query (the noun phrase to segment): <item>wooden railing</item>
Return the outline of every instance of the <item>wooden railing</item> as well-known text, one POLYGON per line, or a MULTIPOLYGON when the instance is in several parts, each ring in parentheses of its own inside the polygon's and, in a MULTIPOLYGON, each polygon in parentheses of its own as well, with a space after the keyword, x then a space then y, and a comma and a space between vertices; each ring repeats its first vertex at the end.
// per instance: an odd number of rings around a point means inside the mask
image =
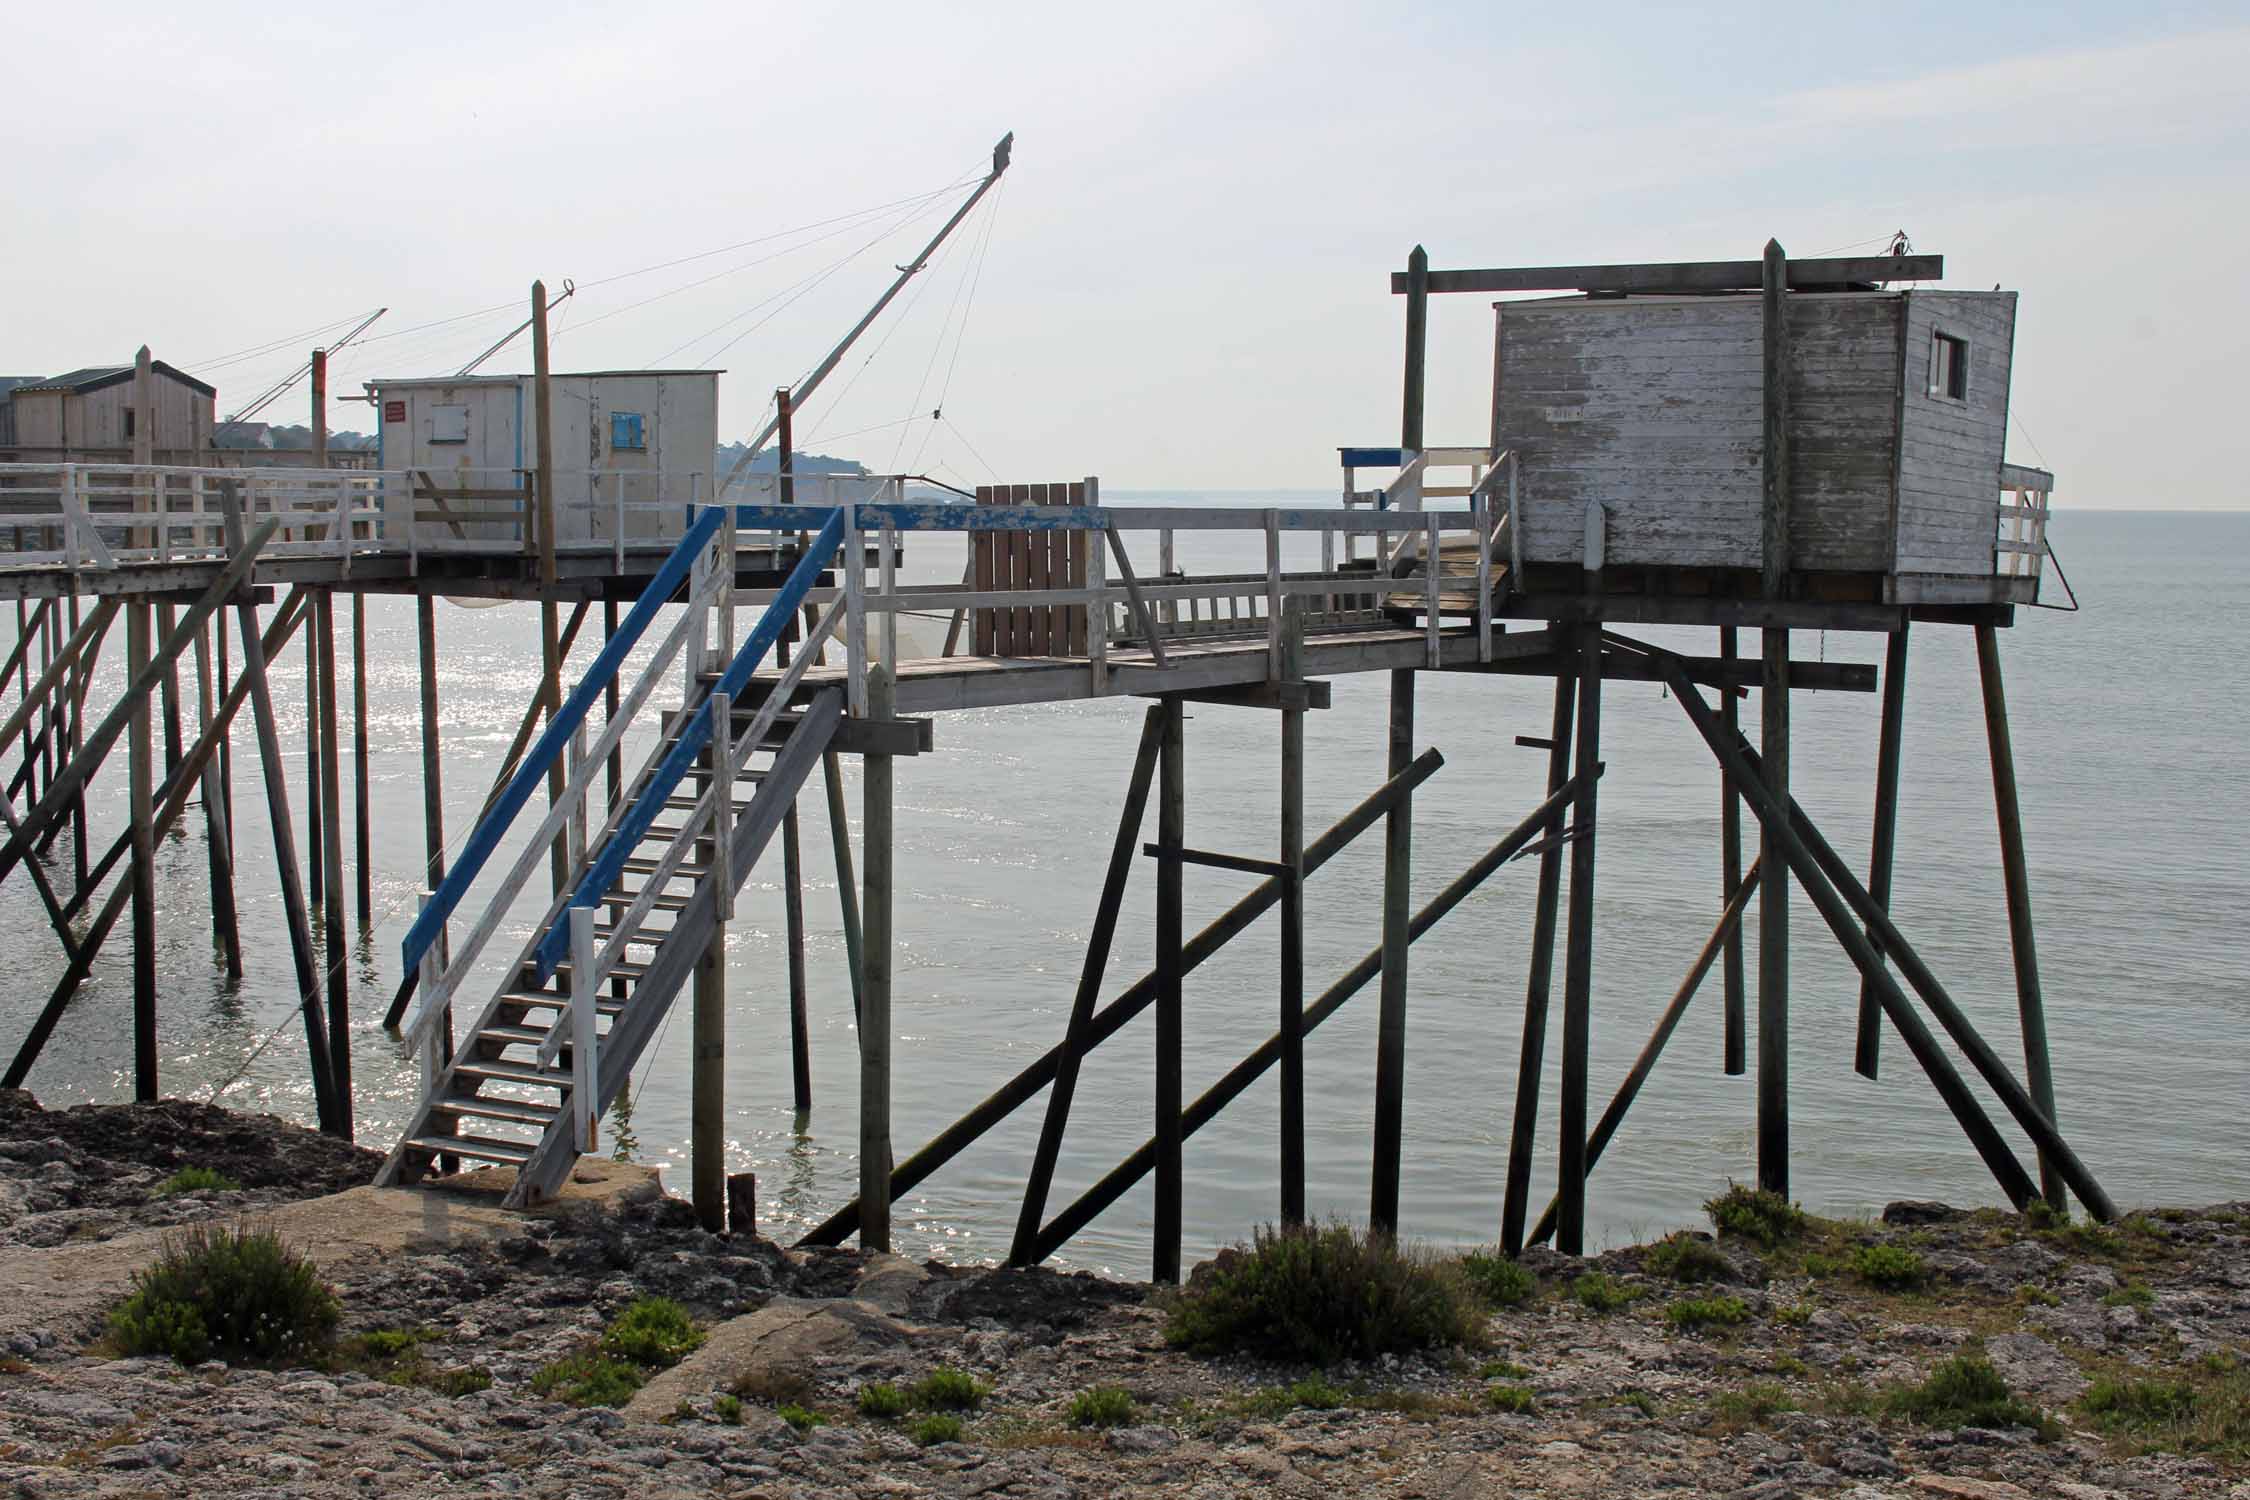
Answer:
POLYGON ((2045 536, 2054 477, 2046 471, 2017 465, 2002 465, 1995 556, 1995 575, 2007 578, 2041 578, 2048 550, 2045 536))

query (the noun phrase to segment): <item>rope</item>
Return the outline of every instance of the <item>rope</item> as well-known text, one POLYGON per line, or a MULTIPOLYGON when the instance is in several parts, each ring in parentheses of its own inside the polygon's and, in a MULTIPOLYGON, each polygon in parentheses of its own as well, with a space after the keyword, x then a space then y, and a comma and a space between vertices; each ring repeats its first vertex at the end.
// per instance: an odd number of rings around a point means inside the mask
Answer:
POLYGON ((926 430, 911 467, 918 469, 924 452, 942 414, 958 364, 969 321, 975 303, 988 250, 997 222, 1000 201, 1007 191, 1007 181, 1003 177, 984 226, 984 235, 977 252, 974 275, 955 340, 954 351, 936 403, 932 410, 932 426, 926 430))

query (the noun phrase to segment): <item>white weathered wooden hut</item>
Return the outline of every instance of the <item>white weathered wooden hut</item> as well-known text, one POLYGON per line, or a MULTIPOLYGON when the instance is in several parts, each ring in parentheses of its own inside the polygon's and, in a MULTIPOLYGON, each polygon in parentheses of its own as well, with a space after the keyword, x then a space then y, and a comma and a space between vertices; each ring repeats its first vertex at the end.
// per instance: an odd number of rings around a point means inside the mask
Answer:
MULTIPOLYGON (((1579 563, 1586 547, 1586 502, 1604 507, 1609 565, 1754 570, 1762 565, 1763 323, 1760 294, 1742 291, 1660 295, 1595 294, 1497 303, 1495 443, 1518 456, 1526 563, 1579 563)), ((1790 292, 1786 299, 1789 571, 1877 576, 1887 603, 1938 600, 1964 592, 1949 580, 1993 580, 2016 307, 2015 292, 1858 289, 1790 292)))
MULTIPOLYGON (((719 370, 648 370, 557 373, 551 376, 558 543, 613 541, 621 532, 626 538, 657 539, 680 534, 690 506, 711 500, 717 423, 716 404, 719 370)), ((525 488, 523 476, 537 465, 538 435, 532 374, 374 380, 366 384, 378 416, 378 468, 415 470, 441 488, 474 492, 525 488)), ((402 528, 413 503, 402 486, 386 497, 386 520, 402 528)))

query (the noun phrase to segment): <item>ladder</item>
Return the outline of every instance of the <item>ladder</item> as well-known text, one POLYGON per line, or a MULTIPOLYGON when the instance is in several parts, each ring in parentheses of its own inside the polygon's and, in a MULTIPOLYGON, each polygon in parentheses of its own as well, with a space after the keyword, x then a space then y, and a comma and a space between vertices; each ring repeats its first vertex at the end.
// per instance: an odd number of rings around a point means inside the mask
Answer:
POLYGON ((401 1033, 401 1052, 422 1062, 422 1090, 408 1125, 375 1179, 381 1185, 409 1185, 450 1157, 516 1169, 507 1204, 522 1207, 551 1198, 595 1139, 595 1122, 623 1090, 745 881, 845 716, 845 689, 823 687, 792 711, 804 671, 838 623, 840 603, 825 610, 776 682, 752 679, 843 538, 844 511, 805 507, 825 521, 738 651, 732 651, 733 507, 716 508, 701 516, 529 753, 439 889, 430 893, 404 947, 408 967, 419 975, 422 1006, 401 1033), (571 873, 456 1044, 447 1047, 450 1008, 556 839, 569 840, 571 873), (551 766, 567 756, 567 788, 526 841, 463 944, 448 953, 445 922, 551 766), (677 660, 685 659, 680 700, 640 769, 590 836, 600 769, 677 660), (587 744, 587 709, 613 681, 627 653, 684 583, 687 608, 593 743, 587 744))

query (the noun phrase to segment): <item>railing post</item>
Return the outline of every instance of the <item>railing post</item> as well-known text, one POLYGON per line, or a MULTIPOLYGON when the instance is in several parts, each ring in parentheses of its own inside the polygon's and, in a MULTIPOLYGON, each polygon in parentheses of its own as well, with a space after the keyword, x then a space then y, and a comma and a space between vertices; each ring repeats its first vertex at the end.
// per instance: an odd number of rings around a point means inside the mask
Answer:
POLYGON ((600 988, 596 974, 595 908, 574 906, 569 911, 573 964, 571 988, 572 1104, 579 1150, 583 1153, 596 1149, 597 1003, 600 988))
POLYGON ((63 528, 67 567, 74 576, 79 570, 78 521, 81 509, 77 486, 78 480, 77 465, 66 463, 61 468, 58 499, 63 512, 63 528))
POLYGON ((1492 544, 1491 503, 1489 493, 1480 488, 1475 499, 1473 520, 1476 542, 1475 611, 1479 663, 1489 663, 1492 658, 1492 544))
POLYGON ((718 539, 720 569, 717 587, 719 671, 732 663, 736 647, 734 598, 737 561, 736 507, 723 506, 718 539))
POLYGON ((1524 589, 1523 574, 1523 523, 1519 495, 1520 460, 1512 450, 1509 461, 1507 511, 1510 541, 1510 585, 1512 590, 1520 592, 1524 589))
POLYGON ((1442 654, 1440 630, 1440 609, 1441 555, 1438 513, 1427 511, 1423 543, 1423 560, 1426 577, 1425 593, 1427 618, 1426 633, 1429 666, 1434 669, 1442 665, 1442 654))
MULTIPOLYGON (((440 1035, 442 1029, 434 1024, 422 1029, 419 1051, 422 1093, 425 1099, 433 1093, 443 1066, 440 1035)), ((427 1005, 435 1006, 443 989, 444 969, 440 954, 441 944, 432 943, 425 950, 419 966, 419 986, 427 1005)), ((434 891, 425 889, 420 892, 418 910, 426 912, 436 900, 434 891)))
POLYGON ((732 858, 734 775, 733 699, 730 694, 719 690, 711 696, 712 752, 712 878, 715 883, 717 921, 729 922, 735 917, 735 887, 732 858))
POLYGON ((1283 646, 1279 519, 1279 510, 1268 507, 1263 513, 1266 571, 1268 682, 1278 682, 1282 677, 1282 650, 1283 646))
POLYGON ((880 554, 880 582, 883 614, 881 636, 883 664, 890 669, 895 680, 898 657, 896 574, 897 533, 887 520, 878 531, 880 554))
POLYGON ((572 804, 569 825, 569 854, 574 869, 584 864, 588 840, 588 798, 581 780, 584 773, 587 739, 586 721, 582 717, 571 735, 568 758, 568 777, 572 804))
POLYGON ((849 710, 854 717, 865 717, 868 713, 866 637, 865 632, 865 587, 864 544, 854 503, 842 506, 844 519, 843 538, 845 557, 847 683, 849 710))
MULTIPOLYGON (((1088 551, 1087 636, 1092 692, 1098 697, 1108 692, 1107 651, 1110 621, 1107 597, 1107 554, 1106 537, 1098 533, 1088 533, 1089 543, 1088 551)), ((1089 475, 1085 482, 1086 505, 1097 509, 1100 504, 1097 479, 1089 475)))
MULTIPOLYGON (((1176 568, 1175 547, 1175 535, 1172 528, 1166 527, 1159 531, 1159 562, 1158 579, 1160 583, 1169 580, 1176 568)), ((1166 627, 1176 627, 1178 620, 1178 601, 1167 600, 1159 602, 1159 612, 1166 627)))

